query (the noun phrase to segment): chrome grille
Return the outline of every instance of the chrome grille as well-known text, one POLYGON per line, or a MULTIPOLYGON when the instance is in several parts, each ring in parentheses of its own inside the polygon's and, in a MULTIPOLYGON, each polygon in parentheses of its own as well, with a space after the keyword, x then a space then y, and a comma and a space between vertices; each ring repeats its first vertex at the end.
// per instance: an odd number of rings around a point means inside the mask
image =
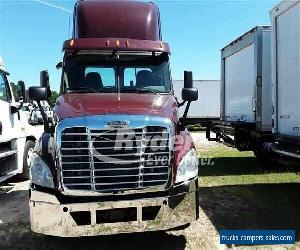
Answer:
POLYGON ((165 188, 168 184, 170 178, 171 151, 169 145, 170 135, 170 131, 166 128, 158 126, 147 126, 147 127, 136 129, 111 129, 97 130, 84 127, 76 127, 64 129, 61 134, 61 146, 60 151, 62 180, 64 187, 70 190, 88 190, 100 192, 115 192, 129 190, 143 189, 153 187, 160 187, 165 188))

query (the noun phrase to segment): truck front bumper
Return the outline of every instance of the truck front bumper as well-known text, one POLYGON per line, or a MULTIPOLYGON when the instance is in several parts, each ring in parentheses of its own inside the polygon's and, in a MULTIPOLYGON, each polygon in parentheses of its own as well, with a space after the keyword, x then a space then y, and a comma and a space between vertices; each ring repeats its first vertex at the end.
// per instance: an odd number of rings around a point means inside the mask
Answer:
POLYGON ((131 200, 112 201, 108 201, 84 203, 77 203, 61 204, 55 195, 38 191, 32 189, 29 203, 30 209, 31 228, 34 232, 48 235, 64 237, 74 237, 104 235, 150 231, 166 230, 182 226, 197 220, 198 216, 198 199, 197 194, 198 180, 196 179, 173 188, 168 196, 163 197, 147 198, 131 200))

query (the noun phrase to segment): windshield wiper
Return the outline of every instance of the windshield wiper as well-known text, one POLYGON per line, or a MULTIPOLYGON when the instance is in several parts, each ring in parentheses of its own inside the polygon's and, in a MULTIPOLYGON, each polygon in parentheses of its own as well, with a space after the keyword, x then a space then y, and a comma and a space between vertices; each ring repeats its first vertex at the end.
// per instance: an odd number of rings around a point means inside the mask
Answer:
POLYGON ((136 89, 137 93, 148 93, 159 94, 155 91, 150 89, 136 89))
POLYGON ((78 92, 82 92, 86 93, 87 91, 91 92, 89 91, 96 93, 101 93, 99 92, 94 89, 87 87, 81 86, 83 87, 77 87, 72 89, 68 88, 66 89, 71 92, 76 92, 74 93, 78 92))
POLYGON ((154 90, 148 89, 121 89, 121 92, 137 93, 148 93, 157 94, 159 93, 154 90))

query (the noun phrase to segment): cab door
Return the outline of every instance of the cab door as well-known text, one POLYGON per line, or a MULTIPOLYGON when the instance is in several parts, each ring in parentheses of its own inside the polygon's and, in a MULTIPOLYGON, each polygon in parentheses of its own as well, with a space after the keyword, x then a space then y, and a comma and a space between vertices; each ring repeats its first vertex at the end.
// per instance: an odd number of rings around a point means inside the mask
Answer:
POLYGON ((11 114, 11 110, 10 110, 12 99, 12 95, 8 84, 7 79, 3 72, 0 72, 0 141, 2 141, 11 140, 14 136, 13 132, 14 122, 14 115, 11 114))

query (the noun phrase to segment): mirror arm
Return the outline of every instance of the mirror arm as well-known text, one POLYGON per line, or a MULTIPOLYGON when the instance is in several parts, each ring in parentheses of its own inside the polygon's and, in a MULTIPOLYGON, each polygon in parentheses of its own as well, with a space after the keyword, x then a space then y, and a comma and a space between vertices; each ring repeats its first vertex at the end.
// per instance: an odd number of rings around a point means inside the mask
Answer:
POLYGON ((53 103, 51 103, 49 98, 46 100, 50 108, 51 106, 52 110, 54 107, 55 106, 51 104, 53 103))
POLYGON ((187 116, 188 114, 188 112, 190 108, 191 101, 188 101, 182 118, 180 118, 180 127, 181 131, 184 131, 185 129, 187 116))
POLYGON ((19 104, 15 106, 16 105, 12 105, 11 108, 11 112, 12 114, 17 113, 20 109, 21 111, 21 109, 23 106, 24 102, 22 101, 17 103, 19 104))
POLYGON ((189 112, 191 101, 188 102, 183 115, 183 120, 186 120, 188 112, 189 112))
POLYGON ((41 113, 44 123, 44 131, 47 132, 45 133, 50 132, 50 127, 49 122, 47 118, 47 116, 44 110, 43 109, 40 101, 37 101, 37 104, 41 113))
POLYGON ((185 105, 186 101, 182 101, 180 104, 178 101, 178 108, 183 107, 181 106, 185 105))

